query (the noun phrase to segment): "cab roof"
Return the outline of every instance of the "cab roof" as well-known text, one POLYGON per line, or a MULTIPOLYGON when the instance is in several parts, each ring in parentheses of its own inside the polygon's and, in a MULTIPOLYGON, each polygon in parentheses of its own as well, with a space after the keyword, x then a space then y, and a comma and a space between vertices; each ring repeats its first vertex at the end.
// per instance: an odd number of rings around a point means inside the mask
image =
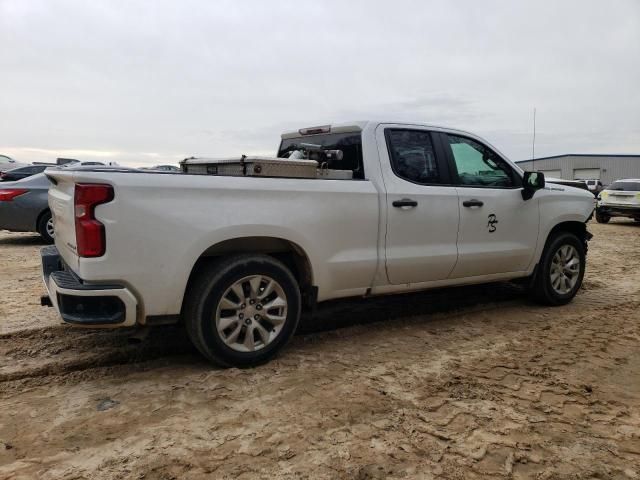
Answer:
POLYGON ((411 126, 417 126, 450 132, 455 132, 469 136, 478 137, 475 134, 462 130, 449 127, 420 122, 406 121, 400 121, 371 119, 369 120, 363 120, 337 123, 314 126, 303 127, 298 130, 285 132, 281 136, 282 139, 295 138, 302 136, 318 134, 339 133, 358 132, 364 130, 368 125, 391 124, 411 126), (306 131, 311 133, 302 133, 306 131))

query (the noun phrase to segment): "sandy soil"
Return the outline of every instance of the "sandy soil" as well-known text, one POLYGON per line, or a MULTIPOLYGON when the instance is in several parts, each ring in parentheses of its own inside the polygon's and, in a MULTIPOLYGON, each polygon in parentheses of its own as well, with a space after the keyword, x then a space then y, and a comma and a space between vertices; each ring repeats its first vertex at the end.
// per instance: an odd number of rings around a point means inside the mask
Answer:
POLYGON ((156 329, 142 344, 130 344, 128 331, 80 331, 59 325, 53 311, 39 306, 40 283, 37 237, 0 232, 0 478, 80 479, 285 478, 306 479, 553 478, 640 479, 640 226, 622 219, 607 225, 589 225, 593 233, 584 288, 571 305, 552 309, 530 303, 520 289, 505 285, 466 288, 365 301, 344 301, 325 306, 314 320, 306 320, 300 333, 276 361, 252 370, 217 370, 199 359, 178 327, 156 329))

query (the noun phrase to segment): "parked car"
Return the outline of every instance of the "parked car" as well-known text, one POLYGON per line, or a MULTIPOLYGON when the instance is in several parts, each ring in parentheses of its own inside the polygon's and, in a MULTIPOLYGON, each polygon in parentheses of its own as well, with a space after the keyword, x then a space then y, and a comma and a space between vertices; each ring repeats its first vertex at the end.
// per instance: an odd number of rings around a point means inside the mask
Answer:
POLYGON ((57 158, 56 159, 56 165, 60 166, 65 165, 71 163, 76 163, 80 162, 80 160, 72 158, 63 157, 59 157, 57 158))
POLYGON ((8 230, 16 232, 38 232, 46 243, 52 243, 55 236, 52 217, 49 207, 47 193, 50 183, 43 172, 18 181, 0 183, 0 229, 8 230))
POLYGON ((555 306, 569 302, 580 288, 585 269, 586 243, 591 237, 585 226, 593 211, 593 195, 575 188, 546 188, 543 173, 523 171, 478 136, 462 131, 417 124, 361 122, 303 129, 283 134, 277 158, 265 159, 244 157, 219 162, 220 171, 205 165, 200 174, 60 169, 46 172, 52 180, 49 199, 56 226, 55 245, 42 250, 43 275, 50 301, 65 322, 75 325, 108 327, 147 326, 183 321, 193 343, 207 359, 224 366, 251 366, 268 360, 282 348, 296 330, 302 309, 310 309, 318 302, 342 297, 382 295, 458 285, 523 279, 539 302, 555 306), (308 170, 312 156, 328 160, 308 170), (229 173, 236 164, 236 176, 220 176, 221 169, 229 173))
POLYGON ((93 161, 85 161, 71 160, 69 161, 64 163, 59 166, 62 168, 66 168, 82 166, 105 166, 105 164, 101 162, 93 161))
POLYGON ((598 223, 608 223, 612 217, 626 217, 633 218, 636 222, 640 222, 640 179, 625 179, 623 180, 617 180, 599 194, 597 198, 596 219, 598 223))
POLYGON ((596 179, 591 179, 593 180, 586 180, 586 184, 588 189, 596 196, 604 189, 603 185, 601 181, 596 179))
POLYGON ((8 156, 4 155, 0 155, 0 173, 16 168, 25 166, 28 164, 18 162, 12 158, 8 156))
POLYGON ((12 169, 5 172, 0 172, 0 181, 6 182, 7 181, 14 181, 29 177, 36 174, 41 173, 47 168, 56 165, 50 164, 35 164, 33 165, 25 166, 12 169))
POLYGON ((174 165, 158 165, 151 167, 145 169, 159 171, 180 172, 180 168, 174 165))

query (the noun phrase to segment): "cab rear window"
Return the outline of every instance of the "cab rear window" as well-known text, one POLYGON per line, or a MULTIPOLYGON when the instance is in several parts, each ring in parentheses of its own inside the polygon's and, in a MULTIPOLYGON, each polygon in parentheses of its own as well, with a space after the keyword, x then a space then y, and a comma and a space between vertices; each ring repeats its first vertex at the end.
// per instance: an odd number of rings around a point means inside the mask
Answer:
POLYGON ((313 135, 307 135, 299 137, 283 139, 278 150, 278 157, 287 157, 291 152, 300 148, 299 145, 303 143, 318 145, 328 150, 342 150, 343 154, 343 160, 328 160, 328 168, 338 170, 349 170, 353 171, 353 179, 365 179, 364 174, 361 133, 357 132, 350 132, 348 133, 340 133, 313 135))

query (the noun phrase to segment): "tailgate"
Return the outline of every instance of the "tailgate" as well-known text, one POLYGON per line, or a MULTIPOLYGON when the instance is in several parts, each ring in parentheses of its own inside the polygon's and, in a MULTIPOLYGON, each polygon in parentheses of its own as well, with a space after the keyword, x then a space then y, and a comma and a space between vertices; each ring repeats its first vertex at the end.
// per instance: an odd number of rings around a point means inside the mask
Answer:
POLYGON ((55 235, 55 244, 60 254, 67 265, 77 272, 79 263, 79 258, 77 254, 75 227, 74 196, 75 185, 72 172, 56 171, 47 171, 46 174, 50 179, 52 183, 49 189, 49 206, 53 216, 55 235))
POLYGON ((616 191, 615 193, 609 193, 607 201, 618 204, 633 204, 635 199, 635 193, 631 193, 623 192, 616 191))

